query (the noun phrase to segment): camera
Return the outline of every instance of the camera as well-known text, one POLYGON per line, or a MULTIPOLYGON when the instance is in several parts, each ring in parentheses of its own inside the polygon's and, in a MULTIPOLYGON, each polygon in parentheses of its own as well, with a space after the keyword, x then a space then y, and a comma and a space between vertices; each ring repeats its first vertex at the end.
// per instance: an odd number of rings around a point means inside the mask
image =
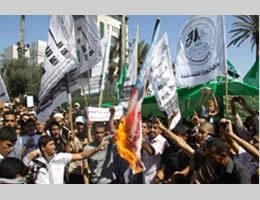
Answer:
POLYGON ((221 122, 219 125, 220 129, 225 129, 227 127, 228 123, 226 122, 221 122))
POLYGON ((34 163, 32 167, 30 169, 27 177, 26 178, 26 183, 29 184, 35 184, 36 181, 40 170, 42 168, 46 168, 48 170, 47 166, 45 165, 47 164, 45 164, 40 161, 33 159, 35 160, 32 160, 34 163))

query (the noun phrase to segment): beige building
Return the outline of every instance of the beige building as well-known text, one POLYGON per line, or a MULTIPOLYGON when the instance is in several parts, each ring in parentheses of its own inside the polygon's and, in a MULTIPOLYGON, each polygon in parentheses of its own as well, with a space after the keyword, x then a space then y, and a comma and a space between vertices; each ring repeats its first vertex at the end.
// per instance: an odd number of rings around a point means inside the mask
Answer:
POLYGON ((31 43, 30 50, 30 62, 33 64, 43 64, 44 62, 45 54, 45 50, 47 46, 47 42, 46 41, 38 40, 36 41, 31 43))
MULTIPOLYGON (((8 60, 14 59, 18 59, 18 52, 17 50, 18 46, 16 45, 12 45, 4 49, 4 58, 8 60)), ((26 48, 25 57, 29 58, 30 56, 30 49, 28 48, 26 48)))

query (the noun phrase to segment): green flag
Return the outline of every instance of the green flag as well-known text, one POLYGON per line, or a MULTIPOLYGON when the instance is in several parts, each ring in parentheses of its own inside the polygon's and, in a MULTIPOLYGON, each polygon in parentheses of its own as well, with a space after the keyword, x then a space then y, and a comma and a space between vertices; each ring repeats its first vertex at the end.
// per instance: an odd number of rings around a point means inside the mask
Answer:
POLYGON ((127 63, 124 63, 122 69, 122 73, 121 71, 120 77, 118 83, 118 88, 121 90, 123 87, 125 80, 127 72, 127 63))
POLYGON ((259 57, 257 57, 256 61, 249 71, 248 72, 243 79, 243 82, 248 84, 251 85, 255 86, 255 87, 259 88, 259 57))
POLYGON ((234 66, 228 59, 227 62, 228 67, 227 71, 228 75, 232 76, 234 80, 234 78, 239 78, 240 74, 239 73, 234 66))

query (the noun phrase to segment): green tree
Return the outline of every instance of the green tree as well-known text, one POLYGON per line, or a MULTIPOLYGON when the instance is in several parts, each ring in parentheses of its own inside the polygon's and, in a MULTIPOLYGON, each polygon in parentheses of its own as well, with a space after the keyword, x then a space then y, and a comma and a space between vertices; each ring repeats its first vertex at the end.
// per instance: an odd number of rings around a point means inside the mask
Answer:
POLYGON ((141 67, 147 54, 150 47, 150 45, 144 41, 142 41, 138 43, 138 72, 141 67))
POLYGON ((8 93, 10 97, 10 98, 14 98, 18 96, 26 94, 34 96, 35 102, 38 102, 38 96, 40 85, 41 77, 43 73, 43 69, 41 65, 35 65, 29 64, 27 58, 18 58, 20 59, 6 60, 4 62, 4 66, 2 71, 3 75, 2 75, 5 82, 8 93))
POLYGON ((237 45, 238 48, 246 39, 251 38, 250 40, 251 42, 251 49, 252 51, 254 47, 256 44, 256 57, 259 56, 259 15, 237 15, 239 16, 234 16, 240 20, 241 21, 235 22, 232 24, 233 28, 229 33, 233 33, 231 42, 228 45, 228 47, 232 45, 237 45))

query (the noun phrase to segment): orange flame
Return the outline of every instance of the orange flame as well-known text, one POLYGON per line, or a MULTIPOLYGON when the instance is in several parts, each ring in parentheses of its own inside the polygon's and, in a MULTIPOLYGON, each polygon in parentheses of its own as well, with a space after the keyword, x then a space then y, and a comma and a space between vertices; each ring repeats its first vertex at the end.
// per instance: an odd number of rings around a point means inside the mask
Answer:
POLYGON ((129 163, 130 167, 130 168, 134 170, 134 173, 139 173, 143 171, 143 166, 142 162, 138 159, 135 153, 134 151, 133 153, 134 145, 130 140, 129 142, 128 135, 129 135, 126 130, 126 122, 125 117, 121 117, 119 126, 117 132, 115 136, 115 140, 117 141, 117 148, 119 155, 123 158, 129 163))

